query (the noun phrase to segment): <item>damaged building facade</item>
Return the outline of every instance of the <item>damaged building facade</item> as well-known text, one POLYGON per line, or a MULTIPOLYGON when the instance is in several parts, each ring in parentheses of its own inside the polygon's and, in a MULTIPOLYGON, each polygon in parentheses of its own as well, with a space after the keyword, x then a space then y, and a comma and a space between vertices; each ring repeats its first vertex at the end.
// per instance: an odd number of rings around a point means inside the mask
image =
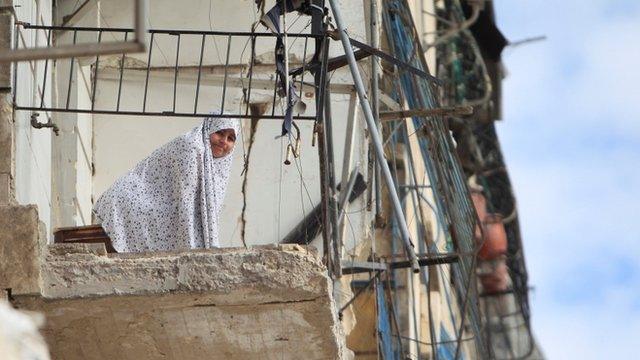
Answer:
POLYGON ((508 43, 496 27, 491 3, 479 0, 283 1, 277 14, 275 1, 154 1, 112 0, 0 0, 0 50, 8 57, 24 49, 49 48, 50 53, 0 63, 0 287, 13 308, 45 315, 41 331, 53 359, 111 359, 115 358, 226 359, 489 359, 542 358, 531 333, 527 278, 514 199, 493 123, 500 118, 501 49, 508 43), (220 221, 220 248, 134 254, 109 252, 91 210, 95 201, 116 180, 155 149, 214 115, 240 118, 242 124, 220 221), (144 51, 124 50, 98 54, 96 48, 133 43, 142 13, 144 51), (53 241, 62 234, 72 234, 79 241, 53 241), (85 48, 83 52, 64 56, 65 48, 85 48))

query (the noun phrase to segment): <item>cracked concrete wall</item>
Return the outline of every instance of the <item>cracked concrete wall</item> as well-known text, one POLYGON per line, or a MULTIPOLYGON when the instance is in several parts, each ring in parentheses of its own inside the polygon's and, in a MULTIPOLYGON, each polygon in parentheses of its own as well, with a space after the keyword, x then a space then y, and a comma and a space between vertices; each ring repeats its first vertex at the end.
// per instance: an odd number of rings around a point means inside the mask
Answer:
POLYGON ((42 294, 14 296, 12 301, 18 308, 42 311, 48 317, 43 332, 50 346, 53 358, 76 359, 110 359, 114 358, 151 359, 162 357, 166 359, 245 359, 249 358, 278 359, 341 359, 346 350, 331 294, 331 284, 315 251, 296 246, 223 249, 151 254, 106 254, 103 245, 59 245, 49 245, 43 268, 42 294))

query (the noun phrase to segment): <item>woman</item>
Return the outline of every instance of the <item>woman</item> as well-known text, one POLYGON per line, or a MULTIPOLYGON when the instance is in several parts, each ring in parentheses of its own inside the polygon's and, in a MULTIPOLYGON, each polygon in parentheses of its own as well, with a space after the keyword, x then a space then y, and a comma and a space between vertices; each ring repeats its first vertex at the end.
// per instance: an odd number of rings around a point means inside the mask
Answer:
POLYGON ((112 241, 113 246, 117 252, 159 251, 218 247, 218 218, 221 210, 231 168, 234 145, 239 132, 239 121, 235 119, 206 118, 200 126, 164 145, 138 164, 127 174, 116 181, 98 200, 94 206, 94 212, 112 241))

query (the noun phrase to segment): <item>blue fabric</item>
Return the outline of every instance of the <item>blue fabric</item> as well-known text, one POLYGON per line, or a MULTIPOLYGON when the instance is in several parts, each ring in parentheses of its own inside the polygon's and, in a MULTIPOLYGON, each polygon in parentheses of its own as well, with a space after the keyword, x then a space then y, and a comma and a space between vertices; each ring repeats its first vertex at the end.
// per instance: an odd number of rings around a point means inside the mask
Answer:
MULTIPOLYGON (((457 342, 451 342, 453 339, 447 332, 443 325, 441 323, 440 328, 440 344, 437 345, 437 351, 439 359, 448 360, 454 360, 455 358, 456 348, 457 342)), ((464 360, 464 356, 462 352, 460 352, 457 359, 464 360)))
POLYGON ((384 289, 382 286, 378 286, 376 291, 378 312, 377 317, 377 329, 379 336, 379 345, 382 358, 390 360, 395 358, 394 356, 392 335, 389 315, 384 294, 384 289))

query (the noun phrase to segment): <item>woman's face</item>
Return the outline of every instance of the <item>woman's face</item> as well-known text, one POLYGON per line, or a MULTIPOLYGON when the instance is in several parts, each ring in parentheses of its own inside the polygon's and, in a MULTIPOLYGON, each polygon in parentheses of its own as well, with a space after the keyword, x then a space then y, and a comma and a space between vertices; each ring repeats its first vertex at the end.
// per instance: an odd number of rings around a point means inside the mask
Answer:
POLYGON ((223 157, 229 154, 233 149, 236 139, 235 131, 232 129, 222 129, 218 131, 211 133, 210 137, 210 141, 213 157, 218 158, 223 157))

